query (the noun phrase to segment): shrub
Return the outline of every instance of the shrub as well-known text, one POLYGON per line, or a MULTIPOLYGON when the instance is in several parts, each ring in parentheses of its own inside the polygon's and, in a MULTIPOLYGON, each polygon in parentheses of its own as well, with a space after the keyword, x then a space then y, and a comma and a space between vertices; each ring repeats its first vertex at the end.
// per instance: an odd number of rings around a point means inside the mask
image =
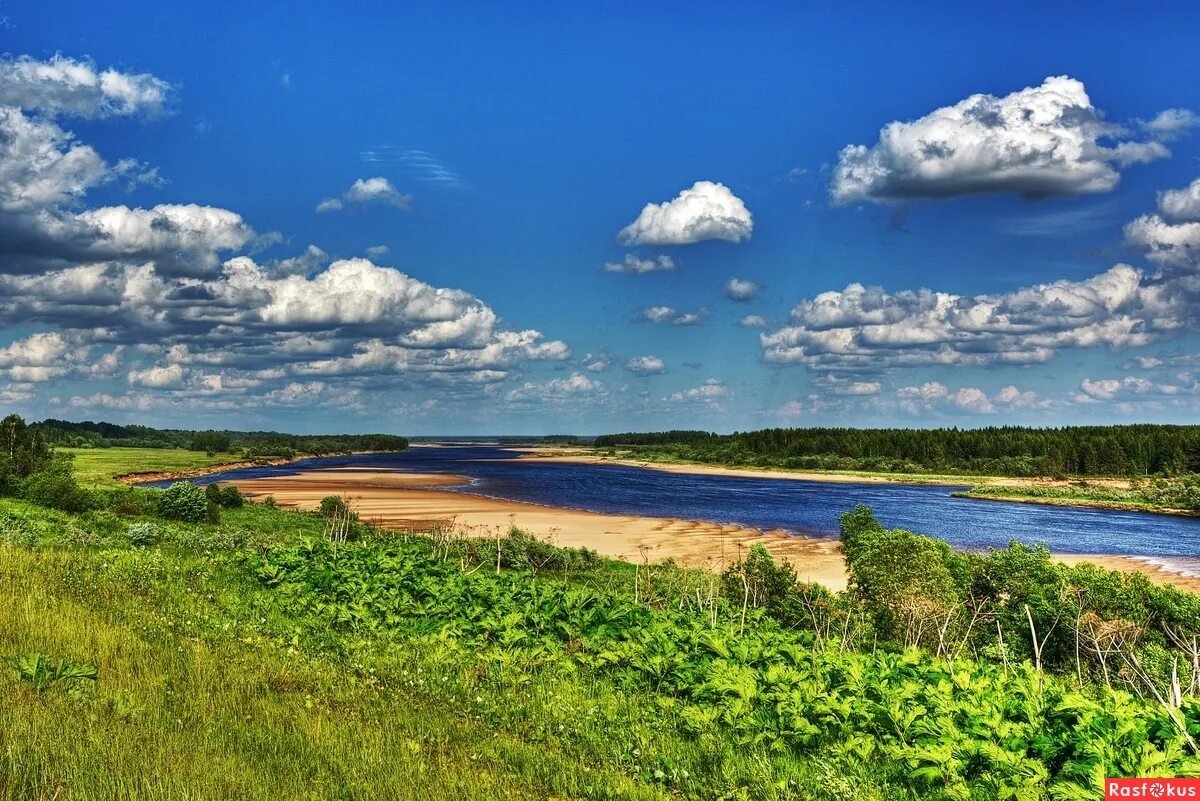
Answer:
POLYGON ((93 507, 95 503, 92 494, 78 485, 70 463, 65 460, 55 460, 46 465, 44 469, 28 476, 21 481, 20 495, 25 499, 42 506, 70 512, 81 512, 93 507))
POLYGON ((243 495, 236 486, 230 485, 224 488, 221 492, 220 504, 227 508, 241 508, 244 504, 245 500, 243 495))
POLYGON ((160 534, 158 530, 152 523, 146 522, 136 522, 130 524, 127 529, 127 535, 131 544, 136 547, 147 547, 152 546, 158 543, 160 539, 160 534))
POLYGON ((356 515, 352 512, 346 500, 339 496, 326 496, 321 500, 319 510, 320 514, 325 517, 330 518, 337 517, 358 519, 356 515))
POLYGON ((158 501, 158 513, 162 518, 181 520, 187 522, 202 522, 208 519, 208 504, 204 492, 197 486, 189 482, 176 482, 163 492, 158 501))
POLYGON ((156 514, 156 493, 150 490, 129 487, 124 489, 115 491, 108 495, 108 506, 111 511, 119 515, 130 516, 144 516, 156 514))

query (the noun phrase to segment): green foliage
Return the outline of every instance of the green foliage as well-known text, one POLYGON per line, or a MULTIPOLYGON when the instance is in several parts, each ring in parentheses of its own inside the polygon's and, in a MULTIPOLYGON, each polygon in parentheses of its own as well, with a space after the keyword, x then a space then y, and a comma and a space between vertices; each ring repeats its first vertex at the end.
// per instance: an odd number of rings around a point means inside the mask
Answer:
POLYGON ((37 431, 27 427, 23 418, 17 415, 8 415, 0 421, 0 494, 12 494, 16 482, 44 469, 51 461, 53 456, 45 438, 37 431))
POLYGON ((222 507, 233 509, 241 508, 245 504, 245 499, 243 495, 237 487, 233 485, 229 485, 222 489, 219 502, 222 507))
POLYGON ((325 496, 320 502, 319 509, 319 513, 326 518, 343 517, 353 515, 347 502, 342 496, 325 496))
POLYGON ((609 435, 595 438, 596 447, 631 447, 642 458, 795 469, 858 470, 905 473, 933 472, 1017 476, 1098 475, 1176 475, 1200 470, 1200 426, 1144 425, 1049 428, 997 427, 974 429, 772 429, 723 435, 692 431, 609 435))
POLYGON ((85 680, 95 682, 99 678, 96 666, 74 663, 61 659, 56 662, 49 656, 39 653, 33 653, 14 657, 5 657, 4 661, 8 664, 14 676, 20 681, 28 683, 37 692, 44 692, 52 687, 85 680))
POLYGON ((497 565, 497 548, 499 548, 499 564, 502 568, 533 571, 546 570, 571 572, 588 570, 598 566, 601 560, 597 552, 584 548, 560 548, 542 540, 523 530, 513 527, 507 535, 497 540, 489 538, 473 538, 463 540, 457 544, 457 551, 467 563, 493 566, 497 565))
POLYGON ((52 459, 39 470, 20 480, 17 493, 21 497, 39 505, 71 512, 80 512, 93 507, 96 501, 91 493, 81 488, 75 478, 71 463, 64 459, 52 459))
POLYGON ((142 521, 128 524, 127 535, 131 545, 138 547, 149 547, 157 544, 161 538, 160 533, 155 525, 149 522, 142 521))
MULTIPOLYGON (((679 720, 700 738, 729 735, 746 745, 759 744, 800 754, 840 753, 886 771, 900 768, 916 788, 957 798, 1091 798, 1097 775, 1192 775, 1200 766, 1180 726, 1164 708, 1121 691, 1080 692, 1026 664, 1006 668, 962 659, 949 666, 917 651, 861 653, 812 646, 806 636, 785 630, 754 610, 744 630, 723 613, 717 621, 678 607, 651 609, 620 596, 566 583, 484 571, 466 571, 413 543, 401 548, 349 545, 336 549, 315 539, 297 547, 273 549, 248 563, 279 608, 296 616, 302 648, 335 649, 348 637, 400 643, 415 637, 441 637, 487 659, 536 659, 551 672, 567 674, 581 670, 635 691, 647 691, 673 699, 679 720)), ((1200 704, 1189 701, 1179 713, 1188 726, 1200 728, 1200 704)))
POLYGON ((161 494, 158 501, 158 514, 163 518, 195 523, 207 521, 209 514, 209 505, 203 490, 193 483, 184 481, 174 483, 161 494))
MULTIPOLYGON (((59 446, 100 448, 119 447, 154 448, 181 448, 197 452, 241 452, 249 458, 291 456, 297 453, 324 454, 381 451, 400 451, 408 448, 408 441, 403 437, 386 434, 344 435, 295 435, 272 432, 198 431, 151 428, 137 425, 123 426, 101 422, 72 422, 63 420, 47 419, 30 427, 41 440, 59 446)), ((4 430, 0 424, 0 437, 4 430)))

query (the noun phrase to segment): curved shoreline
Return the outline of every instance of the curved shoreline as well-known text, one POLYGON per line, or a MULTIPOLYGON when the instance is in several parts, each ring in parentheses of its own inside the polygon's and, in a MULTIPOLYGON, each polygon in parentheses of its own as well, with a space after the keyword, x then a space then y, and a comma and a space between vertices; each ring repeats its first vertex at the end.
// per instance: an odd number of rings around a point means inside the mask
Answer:
MULTIPOLYGON (((1011 495, 973 494, 975 486, 1008 487, 1066 486, 1071 482, 1045 477, 963 476, 959 477, 936 474, 915 474, 911 477, 894 474, 861 474, 849 472, 787 470, 774 468, 736 467, 687 462, 660 462, 616 457, 612 458, 580 452, 564 453, 552 448, 516 448, 524 454, 519 458, 528 460, 597 465, 615 465, 648 469, 672 473, 795 480, 825 483, 879 484, 971 487, 968 491, 950 493, 955 497, 971 500, 988 500, 1062 507, 1148 513, 1171 516, 1198 517, 1200 512, 1170 507, 1156 507, 1116 501, 1095 500, 1084 498, 1049 498, 1016 494, 1011 495)), ((1081 480, 1101 485, 1107 484, 1129 485, 1128 479, 1108 477, 1081 480)))
POLYGON ((280 466, 313 459, 333 458, 356 455, 391 453, 398 451, 359 451, 319 454, 310 453, 297 455, 290 457, 270 457, 253 460, 243 460, 214 464, 202 467, 176 470, 132 472, 112 476, 115 481, 130 485, 136 485, 162 481, 193 479, 243 469, 259 467, 280 466))
MULTIPOLYGON (((499 499, 446 487, 466 485, 470 481, 458 475, 408 473, 367 468, 342 467, 333 469, 304 471, 282 476, 230 480, 252 499, 272 495, 280 506, 308 510, 316 509, 323 497, 333 494, 345 496, 363 519, 393 530, 426 532, 438 527, 459 536, 495 537, 515 525, 560 546, 589 548, 609 557, 635 563, 674 560, 684 565, 719 571, 739 560, 751 545, 762 544, 777 557, 794 565, 801 580, 817 582, 837 591, 846 588, 848 579, 839 540, 702 521, 604 513, 499 499)), ((1155 582, 1200 593, 1200 578, 1145 560, 1151 557, 1095 554, 1054 553, 1054 558, 1068 564, 1087 561, 1113 570, 1142 573, 1155 582)))

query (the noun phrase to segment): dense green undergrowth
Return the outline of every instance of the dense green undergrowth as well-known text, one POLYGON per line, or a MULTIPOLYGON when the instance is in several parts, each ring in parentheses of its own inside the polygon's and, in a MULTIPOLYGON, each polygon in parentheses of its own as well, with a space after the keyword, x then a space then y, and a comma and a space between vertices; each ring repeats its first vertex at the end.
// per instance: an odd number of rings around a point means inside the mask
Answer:
POLYGON ((936 539, 882 527, 865 507, 846 512, 841 534, 852 586, 844 594, 796 581, 794 571, 758 546, 720 575, 666 564, 634 566, 551 546, 517 530, 495 540, 388 532, 360 523, 344 499, 328 498, 314 514, 248 504, 231 488, 78 490, 68 462, 35 448, 0 462, 0 487, 24 497, 0 499, 0 752, 0 799, 418 798, 761 799, 1098 799, 1103 775, 1200 775, 1196 741, 1200 736, 1200 597, 1152 585, 1143 576, 1055 563, 1045 549, 1018 545, 984 554, 958 553, 936 539))

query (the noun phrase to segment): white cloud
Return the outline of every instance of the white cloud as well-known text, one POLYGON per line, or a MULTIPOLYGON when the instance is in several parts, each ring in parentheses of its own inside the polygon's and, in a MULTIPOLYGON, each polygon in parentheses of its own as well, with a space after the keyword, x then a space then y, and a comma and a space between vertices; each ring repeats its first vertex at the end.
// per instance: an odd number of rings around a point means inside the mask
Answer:
POLYGON ((1000 406, 1007 409, 1044 408, 1048 405, 1039 399, 1034 391, 1023 391, 1013 385, 1007 385, 992 395, 977 387, 963 387, 952 391, 940 382, 932 381, 918 386, 908 386, 898 389, 896 393, 901 408, 913 415, 919 415, 929 411, 964 411, 976 414, 995 414, 1000 406))
POLYGON ((996 409, 984 391, 978 388, 971 387, 960 389, 948 398, 953 404, 963 409, 974 413, 987 414, 994 413, 996 409))
POLYGON ((1172 139, 1194 127, 1200 126, 1200 116, 1188 109, 1175 108, 1165 110, 1161 112, 1143 126, 1147 131, 1164 139, 1172 139))
POLYGON ((1131 141, 1122 127, 1106 123, 1101 112, 1094 107, 1081 82, 1065 76, 1047 78, 1040 86, 1026 88, 1003 97, 977 94, 911 122, 891 122, 882 128, 878 142, 870 147, 852 144, 841 151, 831 186, 831 198, 836 205, 864 201, 884 202, 922 198, 941 198, 980 193, 1009 192, 1028 198, 1108 192, 1118 184, 1121 167, 1168 156, 1170 152, 1158 141, 1131 141), (1101 143, 1110 140, 1121 140, 1110 146, 1101 143))
POLYGON ((648 375, 664 373, 666 369, 665 363, 661 358, 651 355, 629 358, 625 363, 625 369, 632 373, 643 376, 648 375))
POLYGON ((1190 221, 1200 221, 1200 177, 1185 188, 1165 191, 1158 194, 1158 208, 1161 215, 1170 222, 1176 223, 1190 221))
POLYGON ((158 389, 177 387, 182 384, 184 377, 184 368, 179 364, 170 364, 168 365, 153 366, 142 370, 133 370, 129 372, 127 377, 129 385, 158 389))
POLYGON ((833 394, 842 395, 865 396, 878 394, 882 389, 882 383, 877 381, 855 381, 842 384, 832 384, 829 389, 833 394))
POLYGON ((154 258, 159 273, 197 277, 212 274, 220 268, 219 252, 241 249, 255 239, 256 234, 238 214, 224 209, 190 204, 182 205, 164 204, 148 209, 119 206, 103 207, 83 212, 76 217, 95 231, 97 236, 90 248, 97 260, 104 258, 154 258))
POLYGON ((644 309, 641 316, 644 320, 658 324, 669 324, 677 326, 692 326, 701 325, 707 317, 709 313, 708 309, 703 307, 693 312, 681 312, 670 306, 655 306, 644 309))
POLYGON ((1130 370, 1133 369, 1155 369, 1164 365, 1164 361, 1156 356, 1143 355, 1134 357, 1122 364, 1122 369, 1130 370))
POLYGON ((677 403, 699 401, 709 405, 714 405, 718 399, 727 396, 731 393, 721 380, 714 378, 709 378, 701 385, 671 394, 664 399, 668 402, 677 403))
POLYGON ((88 189, 112 179, 113 171, 94 149, 76 141, 74 137, 51 121, 29 118, 18 109, 0 106, 0 212, 29 212, 80 199, 88 189))
POLYGON ((770 321, 766 318, 760 315, 747 315, 738 322, 741 327, 762 329, 769 327, 770 321))
POLYGON ((724 292, 727 298, 734 301, 741 302, 746 302, 754 299, 763 287, 754 281, 732 277, 724 284, 724 292))
POLYGON ((400 193, 385 177, 373 177, 366 179, 358 179, 339 197, 324 198, 315 208, 316 213, 322 213, 342 210, 348 205, 390 205, 407 211, 412 207, 412 195, 400 193))
POLYGON ((645 206, 638 218, 619 233, 618 238, 623 244, 682 245, 715 239, 738 243, 750 237, 753 228, 752 217, 742 201, 722 184, 698 180, 691 188, 684 190, 673 200, 659 204, 650 203, 645 206))
POLYGON ((377 260, 389 254, 391 249, 386 245, 377 245, 366 248, 365 253, 367 257, 372 259, 377 260))
POLYGON ((638 274, 664 270, 672 270, 676 268, 675 261, 669 255, 660 255, 655 258, 643 259, 632 253, 627 253, 622 262, 607 262, 604 267, 605 272, 615 273, 638 274))
POLYGON ((127 73, 112 69, 99 70, 94 63, 57 55, 46 61, 39 61, 26 56, 0 58, 0 105, 39 110, 51 114, 63 114, 86 118, 145 115, 150 116, 164 112, 171 93, 171 86, 166 82, 148 73, 127 73))
POLYGON ((964 296, 924 289, 890 294, 881 288, 852 284, 842 291, 825 292, 794 307, 788 325, 759 335, 765 359, 773 363, 801 363, 815 370, 866 371, 926 365, 997 365, 1047 362, 1060 349, 1105 346, 1112 348, 1134 347, 1179 330, 1191 312, 1177 285, 1148 282, 1141 272, 1127 265, 1120 265, 1084 281, 1065 280, 1033 286, 998 295, 964 296))
POLYGON ((1073 398, 1077 403, 1087 404, 1107 402, 1124 399, 1128 400, 1147 397, 1168 398, 1184 395, 1194 395, 1200 393, 1200 386, 1192 376, 1182 373, 1180 378, 1187 381, 1175 384, 1153 381, 1139 376, 1128 376, 1122 379, 1083 379, 1080 384, 1080 392, 1075 394, 1073 398))
POLYGON ((553 379, 541 384, 528 382, 509 392, 505 397, 510 401, 538 400, 543 401, 560 401, 572 398, 602 395, 607 394, 603 383, 576 372, 566 379, 553 379))
POLYGON ((1200 179, 1196 179, 1188 187, 1160 192, 1158 196, 1157 213, 1140 216, 1125 226, 1125 237, 1128 244, 1145 249, 1147 258, 1161 266, 1191 269, 1200 267, 1200 179))

